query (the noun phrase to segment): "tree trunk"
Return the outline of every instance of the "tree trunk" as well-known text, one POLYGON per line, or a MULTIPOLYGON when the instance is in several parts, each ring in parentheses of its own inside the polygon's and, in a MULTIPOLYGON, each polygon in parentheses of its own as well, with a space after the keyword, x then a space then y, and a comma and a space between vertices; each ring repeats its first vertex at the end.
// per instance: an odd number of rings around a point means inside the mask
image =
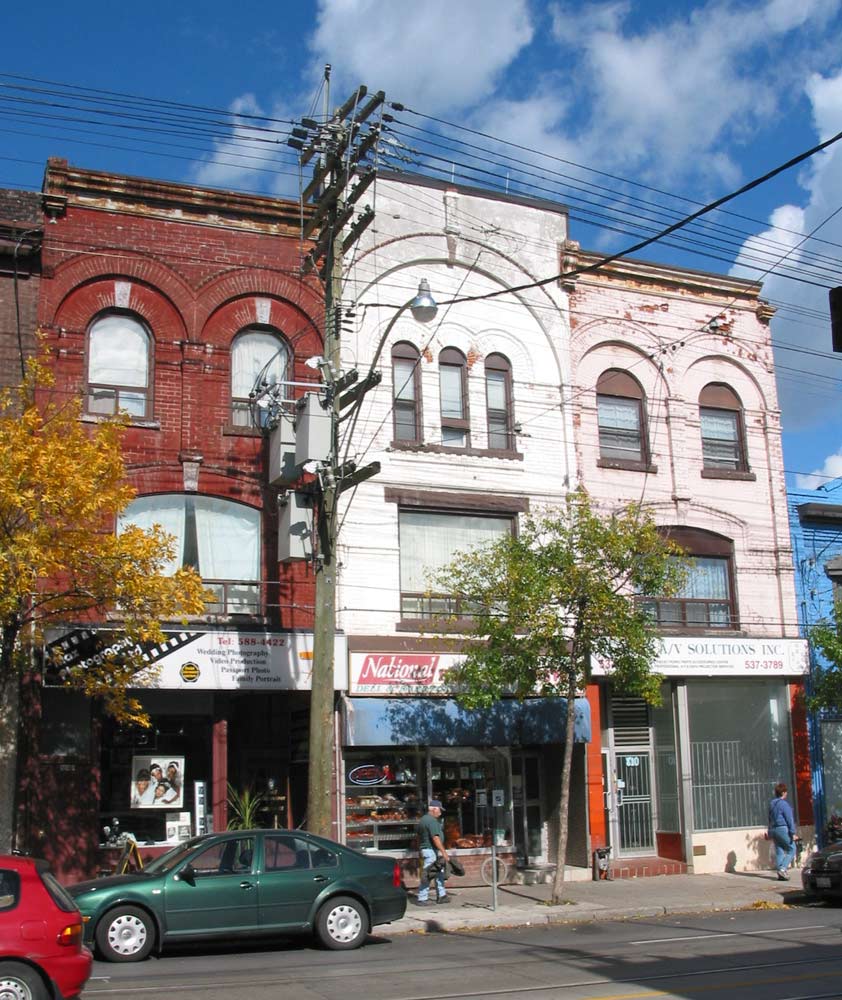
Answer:
POLYGON ((557 848, 557 863, 552 888, 551 903, 556 904, 561 902, 563 892, 568 836, 570 788, 571 783, 575 714, 576 679, 575 674, 568 678, 564 755, 561 776, 561 788, 558 814, 559 822, 557 848))
POLYGON ((0 853, 8 853, 16 846, 14 842, 17 772, 20 691, 20 678, 15 664, 14 651, 16 636, 12 630, 4 629, 0 647, 0 853))

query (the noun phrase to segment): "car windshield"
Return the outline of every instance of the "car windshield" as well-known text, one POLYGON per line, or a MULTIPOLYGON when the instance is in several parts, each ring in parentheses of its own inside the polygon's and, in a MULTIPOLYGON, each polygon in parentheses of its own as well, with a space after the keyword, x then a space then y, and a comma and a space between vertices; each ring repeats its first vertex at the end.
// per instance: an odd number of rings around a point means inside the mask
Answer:
POLYGON ((165 874, 180 864, 202 843, 204 838, 195 838, 185 843, 177 846, 146 865, 144 871, 151 874, 165 874))

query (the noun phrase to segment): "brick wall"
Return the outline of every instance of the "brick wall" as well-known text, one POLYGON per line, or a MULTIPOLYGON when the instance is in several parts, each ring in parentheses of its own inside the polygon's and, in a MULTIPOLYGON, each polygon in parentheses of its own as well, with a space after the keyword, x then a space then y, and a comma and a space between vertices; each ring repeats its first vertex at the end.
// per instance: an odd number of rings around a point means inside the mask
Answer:
POLYGON ((288 339, 294 358, 290 377, 299 381, 317 381, 303 360, 321 352, 322 295, 316 284, 298 278, 300 246, 295 225, 281 217, 280 202, 223 193, 71 169, 62 161, 50 161, 45 182, 48 195, 66 197, 66 206, 46 229, 39 316, 54 363, 57 393, 79 393, 86 381, 87 334, 93 320, 104 311, 123 307, 144 321, 154 338, 151 418, 127 429, 124 448, 129 478, 140 494, 184 491, 184 457, 200 456, 198 492, 245 503, 264 511, 263 580, 280 582, 274 590, 285 606, 274 610, 270 627, 312 627, 313 583, 307 568, 280 569, 277 562, 277 492, 266 486, 264 438, 230 427, 230 348, 236 333, 257 322, 276 328, 288 339))
POLYGON ((40 272, 40 246, 42 226, 41 202, 39 193, 0 189, 0 388, 17 384, 21 375, 21 356, 30 357, 34 351, 40 272))

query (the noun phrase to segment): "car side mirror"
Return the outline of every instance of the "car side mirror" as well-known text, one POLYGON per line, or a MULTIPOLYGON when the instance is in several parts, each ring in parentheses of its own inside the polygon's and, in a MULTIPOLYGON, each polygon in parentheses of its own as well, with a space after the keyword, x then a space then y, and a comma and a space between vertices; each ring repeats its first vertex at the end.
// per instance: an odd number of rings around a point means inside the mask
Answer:
POLYGON ((191 885, 195 885, 196 876, 196 872, 190 863, 187 863, 180 871, 177 876, 181 880, 191 885))

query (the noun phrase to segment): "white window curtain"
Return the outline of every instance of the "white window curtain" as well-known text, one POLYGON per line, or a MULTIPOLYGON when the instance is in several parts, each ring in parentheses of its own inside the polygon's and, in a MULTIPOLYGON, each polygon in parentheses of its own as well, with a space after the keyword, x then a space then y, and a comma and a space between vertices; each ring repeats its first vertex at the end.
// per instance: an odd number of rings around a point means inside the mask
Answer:
POLYGON ((507 376, 505 372, 493 370, 488 370, 486 374, 487 403, 489 410, 506 412, 508 403, 507 398, 507 376))
POLYGON ((444 365, 440 366, 440 385, 441 413, 443 418, 456 419, 464 419, 464 414, 462 388, 462 370, 461 366, 444 365))
POLYGON ((422 593, 428 588, 428 573, 437 571, 450 563, 457 552, 465 551, 490 543, 511 532, 511 518, 472 516, 419 511, 402 511, 400 515, 400 552, 401 590, 406 593, 422 593))
POLYGON ((603 458, 639 459, 641 448, 640 419, 640 405, 638 400, 613 397, 599 396, 597 400, 600 449, 603 458))
POLYGON ((94 384, 147 388, 149 368, 149 335, 140 322, 126 315, 114 314, 102 317, 92 325, 89 335, 89 349, 88 382, 94 384))
POLYGON ((134 525, 147 532, 156 524, 169 534, 177 539, 175 547, 175 558, 169 561, 164 570, 164 574, 171 574, 182 565, 185 533, 185 505, 183 496, 171 494, 138 498, 130 503, 118 519, 117 530, 118 535, 122 533, 128 525, 134 525))
POLYGON ((414 403, 415 399, 415 376, 416 362, 408 359, 396 358, 393 363, 394 377, 394 399, 414 403))
POLYGON ((237 336, 233 344, 231 368, 232 386, 231 394, 234 399, 247 399, 259 378, 271 384, 283 381, 286 377, 288 355, 286 346, 278 335, 262 331, 245 331, 237 336))
POLYGON ((728 600, 730 595, 728 577, 728 561, 720 558, 695 558, 687 564, 688 575, 681 592, 678 596, 687 600, 728 600))
POLYGON ((214 498, 197 496, 194 500, 196 529, 199 558, 199 571, 204 579, 217 580, 256 581, 260 579, 260 512, 233 502, 214 498))

